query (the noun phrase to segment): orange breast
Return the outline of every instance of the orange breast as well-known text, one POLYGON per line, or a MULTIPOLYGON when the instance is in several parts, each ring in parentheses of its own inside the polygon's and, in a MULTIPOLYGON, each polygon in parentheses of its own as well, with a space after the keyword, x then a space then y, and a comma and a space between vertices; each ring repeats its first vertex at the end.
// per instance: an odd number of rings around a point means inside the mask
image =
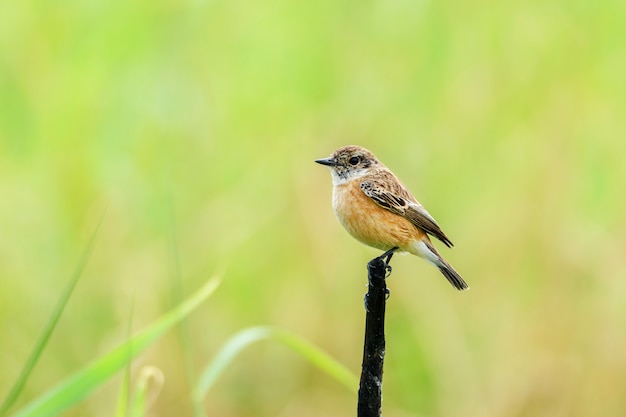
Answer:
POLYGON ((353 237, 365 244, 383 250, 387 250, 393 247, 398 247, 403 251, 409 251, 410 242, 423 238, 424 233, 403 217, 393 213, 379 206, 371 199, 362 192, 359 186, 359 181, 355 180, 344 184, 336 185, 333 190, 333 208, 340 222, 353 237))

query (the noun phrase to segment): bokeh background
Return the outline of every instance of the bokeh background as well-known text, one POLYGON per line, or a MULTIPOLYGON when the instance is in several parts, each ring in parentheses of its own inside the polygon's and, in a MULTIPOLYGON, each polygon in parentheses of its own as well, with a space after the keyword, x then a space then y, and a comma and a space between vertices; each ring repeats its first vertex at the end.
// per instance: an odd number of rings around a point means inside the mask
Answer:
MULTIPOLYGON (((349 1, 294 2, 285 0, 71 1, 56 3, 29 0, 0 2, 0 395, 12 385, 100 219, 101 229, 84 275, 20 400, 21 405, 124 340, 130 329, 139 330, 218 272, 223 276, 223 286, 186 322, 190 344, 185 349, 180 332, 172 332, 137 361, 136 369, 149 364, 162 370, 166 381, 149 414, 155 416, 192 415, 188 369, 199 372, 235 332, 253 325, 278 325, 307 339, 359 374, 362 349, 366 262, 378 253, 351 240, 335 219, 330 205, 331 183, 327 169, 312 163, 340 146, 356 143, 371 149, 402 178, 455 242, 454 250, 440 249, 471 285, 471 291, 458 294, 437 271, 415 257, 394 257, 388 306, 384 398, 384 416, 618 416, 626 409, 626 163, 626 4, 622 1, 349 1)), ((234 362, 205 400, 207 414, 217 416, 355 416, 356 400, 351 392, 278 344, 266 341, 249 348, 234 362)), ((116 378, 66 415, 112 416, 120 380, 116 378)))

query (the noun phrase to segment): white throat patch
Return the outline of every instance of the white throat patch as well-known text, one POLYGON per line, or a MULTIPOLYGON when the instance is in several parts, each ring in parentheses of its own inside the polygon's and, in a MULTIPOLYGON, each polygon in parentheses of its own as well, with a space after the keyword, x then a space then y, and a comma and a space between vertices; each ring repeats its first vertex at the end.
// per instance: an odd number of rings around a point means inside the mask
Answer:
POLYGON ((355 171, 350 172, 347 176, 341 176, 333 169, 331 169, 332 181, 334 186, 341 185, 352 181, 361 177, 365 176, 367 172, 366 170, 362 169, 355 171))

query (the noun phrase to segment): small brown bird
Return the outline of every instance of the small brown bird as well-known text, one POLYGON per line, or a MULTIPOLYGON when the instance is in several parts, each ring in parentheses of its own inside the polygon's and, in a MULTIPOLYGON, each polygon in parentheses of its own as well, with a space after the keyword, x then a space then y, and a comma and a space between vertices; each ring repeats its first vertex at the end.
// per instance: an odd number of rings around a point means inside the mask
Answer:
POLYGON ((380 258, 387 257, 387 264, 395 251, 406 252, 419 256, 439 269, 451 284, 460 291, 470 288, 457 272, 442 258, 433 245, 428 235, 432 235, 449 247, 454 246, 434 219, 390 170, 377 159, 371 151, 358 146, 346 146, 336 150, 329 158, 318 159, 314 162, 330 167, 333 183, 333 193, 332 204, 336 215, 343 226, 353 237, 365 244, 386 251, 380 258))

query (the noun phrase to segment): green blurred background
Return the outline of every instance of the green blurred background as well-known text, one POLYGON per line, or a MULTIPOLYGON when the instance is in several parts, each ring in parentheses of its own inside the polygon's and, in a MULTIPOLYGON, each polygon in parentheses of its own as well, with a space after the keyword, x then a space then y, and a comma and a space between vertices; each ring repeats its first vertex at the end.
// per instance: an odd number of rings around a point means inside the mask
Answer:
MULTIPOLYGON (((384 395, 384 416, 618 416, 626 410, 626 164, 626 4, 622 1, 334 1, 69 1, 57 3, 30 0, 0 2, 0 396, 11 387, 102 215, 104 220, 89 265, 19 402, 24 403, 127 338, 129 324, 136 331, 175 305, 179 293, 188 295, 217 271, 224 271, 222 287, 188 321, 191 349, 186 349, 175 331, 136 362, 135 371, 149 364, 163 371, 166 382, 150 413, 155 416, 191 415, 187 363, 196 371, 205 366, 229 337, 243 328, 258 324, 281 326, 311 341, 358 373, 361 360, 367 261, 379 253, 350 239, 335 219, 330 205, 331 183, 328 171, 312 162, 347 144, 365 145, 397 173, 435 217, 457 246, 440 250, 473 287, 468 293, 457 293, 434 268, 413 257, 395 257, 388 311, 384 395)), ((280 345, 265 341, 243 352, 205 399, 206 411, 213 416, 355 416, 355 395, 280 345)), ((66 415, 112 416, 120 378, 114 380, 66 415)))

